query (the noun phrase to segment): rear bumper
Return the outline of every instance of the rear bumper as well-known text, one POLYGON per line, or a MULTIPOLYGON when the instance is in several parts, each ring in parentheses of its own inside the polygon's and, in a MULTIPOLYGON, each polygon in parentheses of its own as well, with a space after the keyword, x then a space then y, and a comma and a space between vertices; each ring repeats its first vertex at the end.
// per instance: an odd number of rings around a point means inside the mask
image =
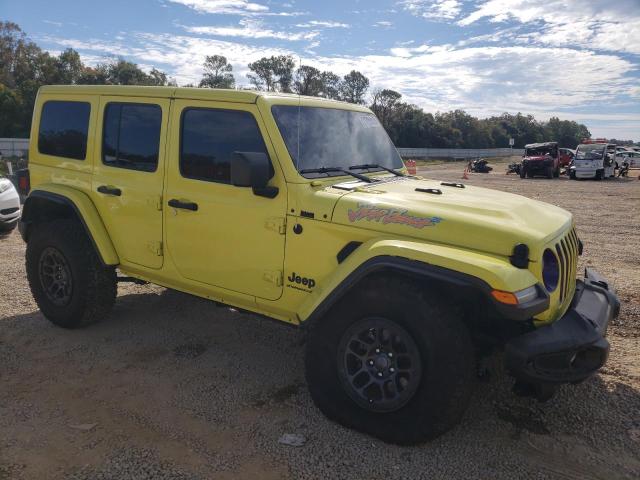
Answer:
POLYGON ((608 323, 619 314, 620 303, 617 297, 604 278, 594 271, 586 268, 584 281, 578 281, 571 306, 564 316, 553 323, 512 339, 505 345, 505 361, 507 370, 518 380, 530 384, 555 384, 579 382, 587 378, 601 368, 608 358, 609 344, 605 337, 608 323))

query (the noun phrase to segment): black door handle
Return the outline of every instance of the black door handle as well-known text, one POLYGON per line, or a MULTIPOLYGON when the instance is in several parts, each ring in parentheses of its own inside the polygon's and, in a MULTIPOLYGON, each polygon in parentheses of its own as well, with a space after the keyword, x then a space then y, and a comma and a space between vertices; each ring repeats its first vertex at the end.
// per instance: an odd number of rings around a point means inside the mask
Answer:
POLYGON ((198 206, 196 203, 187 201, 181 201, 177 199, 170 199, 167 204, 171 207, 189 210, 193 211, 197 211, 198 210, 198 206))
POLYGON ((115 196, 121 196, 122 192, 119 188, 111 187, 104 185, 102 185, 97 188, 98 192, 103 194, 115 196))

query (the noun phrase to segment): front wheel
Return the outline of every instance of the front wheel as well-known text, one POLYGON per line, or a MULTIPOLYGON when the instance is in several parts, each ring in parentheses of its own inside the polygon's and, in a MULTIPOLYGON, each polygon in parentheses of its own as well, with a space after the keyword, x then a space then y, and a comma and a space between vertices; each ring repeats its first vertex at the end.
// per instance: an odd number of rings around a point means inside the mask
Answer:
POLYGON ((595 180, 599 181, 603 179, 604 174, 603 170, 598 170, 596 171, 595 180))
POLYGON ((437 437, 453 427, 460 419, 467 407, 473 386, 474 354, 468 332, 455 308, 446 306, 434 296, 427 295, 409 282, 378 278, 369 281, 337 306, 310 331, 306 354, 306 376, 313 401, 327 417, 347 427, 372 435, 390 443, 415 444, 437 437))
POLYGON ((520 178, 523 179, 526 177, 527 174, 527 170, 523 165, 520 170, 520 178))
POLYGON ((117 290, 116 283, 116 276, 114 267, 102 265, 98 256, 81 225, 77 222, 70 220, 57 221, 34 225, 26 248, 26 268, 28 281, 35 300, 42 313, 53 323, 64 328, 77 328, 93 323, 105 317, 109 312, 115 300, 117 290))
POLYGON ((551 166, 549 166, 545 168, 545 174, 547 179, 553 179, 554 175, 553 167, 551 166))

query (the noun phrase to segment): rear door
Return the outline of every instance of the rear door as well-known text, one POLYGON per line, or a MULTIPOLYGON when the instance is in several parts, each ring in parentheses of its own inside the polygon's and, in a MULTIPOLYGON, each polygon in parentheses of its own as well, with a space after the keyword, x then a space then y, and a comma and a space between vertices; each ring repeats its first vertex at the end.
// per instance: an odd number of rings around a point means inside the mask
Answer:
POLYGON ((122 263, 129 263, 156 269, 161 268, 163 263, 162 231, 162 197, 166 136, 170 105, 170 99, 141 97, 130 98, 103 96, 100 103, 98 129, 101 134, 97 143, 92 184, 92 196, 116 249, 122 263))
POLYGON ((240 293, 271 300, 279 298, 282 292, 285 238, 286 184, 256 105, 176 99, 172 107, 172 121, 165 201, 165 221, 167 250, 180 274, 188 279, 240 293), (269 185, 279 187, 279 193, 273 198, 256 195, 250 187, 235 187, 230 182, 230 162, 233 151, 267 153, 274 168, 269 185))

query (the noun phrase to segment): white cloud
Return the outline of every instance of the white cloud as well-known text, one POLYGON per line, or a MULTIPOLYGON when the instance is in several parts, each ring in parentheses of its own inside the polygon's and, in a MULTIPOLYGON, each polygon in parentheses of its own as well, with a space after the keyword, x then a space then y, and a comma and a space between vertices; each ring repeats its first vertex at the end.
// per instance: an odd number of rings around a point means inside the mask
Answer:
POLYGON ((414 15, 433 20, 450 20, 456 18, 459 14, 462 8, 462 2, 458 0, 401 0, 398 4, 404 9, 414 15))
POLYGON ((533 43, 557 46, 576 46, 584 48, 640 54, 640 2, 636 0, 556 0, 488 0, 483 2, 467 16, 458 21, 459 26, 468 26, 483 19, 487 19, 492 22, 504 22, 512 19, 527 28, 533 27, 533 32, 526 33, 519 38, 520 42, 529 44, 533 43))
POLYGON ((243 14, 250 13, 265 12, 269 10, 267 6, 245 0, 168 0, 169 2, 181 4, 202 13, 223 14, 243 14))
POLYGON ((305 23, 295 25, 298 27, 303 28, 317 27, 330 28, 348 28, 351 26, 348 24, 339 22, 331 21, 320 21, 312 20, 305 23))
POLYGON ((62 27, 64 23, 55 21, 48 20, 44 19, 46 20, 42 20, 43 22, 44 23, 52 25, 58 27, 62 27))
POLYGON ((256 39, 269 38, 292 41, 311 40, 319 35, 319 31, 297 32, 277 31, 264 27, 263 22, 255 20, 243 19, 239 22, 239 26, 182 26, 187 32, 196 34, 233 37, 251 38, 256 39))
MULTIPOLYGON (((640 89, 632 75, 638 65, 615 55, 565 48, 510 46, 488 46, 434 45, 403 45, 379 54, 359 56, 323 56, 308 52, 303 63, 343 75, 354 69, 360 71, 370 79, 372 87, 391 88, 402 93, 406 101, 412 102, 432 112, 460 108, 480 117, 506 112, 532 113, 542 120, 554 115, 586 121, 587 125, 596 124, 602 129, 614 124, 620 126, 620 132, 640 131, 640 113, 615 114, 613 103, 639 104, 640 89)), ((247 84, 247 64, 264 56, 291 54, 297 57, 297 51, 289 49, 247 45, 237 42, 199 36, 141 33, 132 33, 126 40, 107 43, 100 40, 83 41, 50 37, 40 39, 59 48, 70 47, 79 50, 83 58, 97 58, 117 52, 131 61, 163 69, 180 84, 197 83, 202 76, 202 65, 205 55, 224 54, 233 66, 238 85, 247 84)))
POLYGON ((389 21, 377 21, 379 22, 375 22, 372 26, 376 27, 385 28, 391 28, 393 25, 393 23, 389 21))

